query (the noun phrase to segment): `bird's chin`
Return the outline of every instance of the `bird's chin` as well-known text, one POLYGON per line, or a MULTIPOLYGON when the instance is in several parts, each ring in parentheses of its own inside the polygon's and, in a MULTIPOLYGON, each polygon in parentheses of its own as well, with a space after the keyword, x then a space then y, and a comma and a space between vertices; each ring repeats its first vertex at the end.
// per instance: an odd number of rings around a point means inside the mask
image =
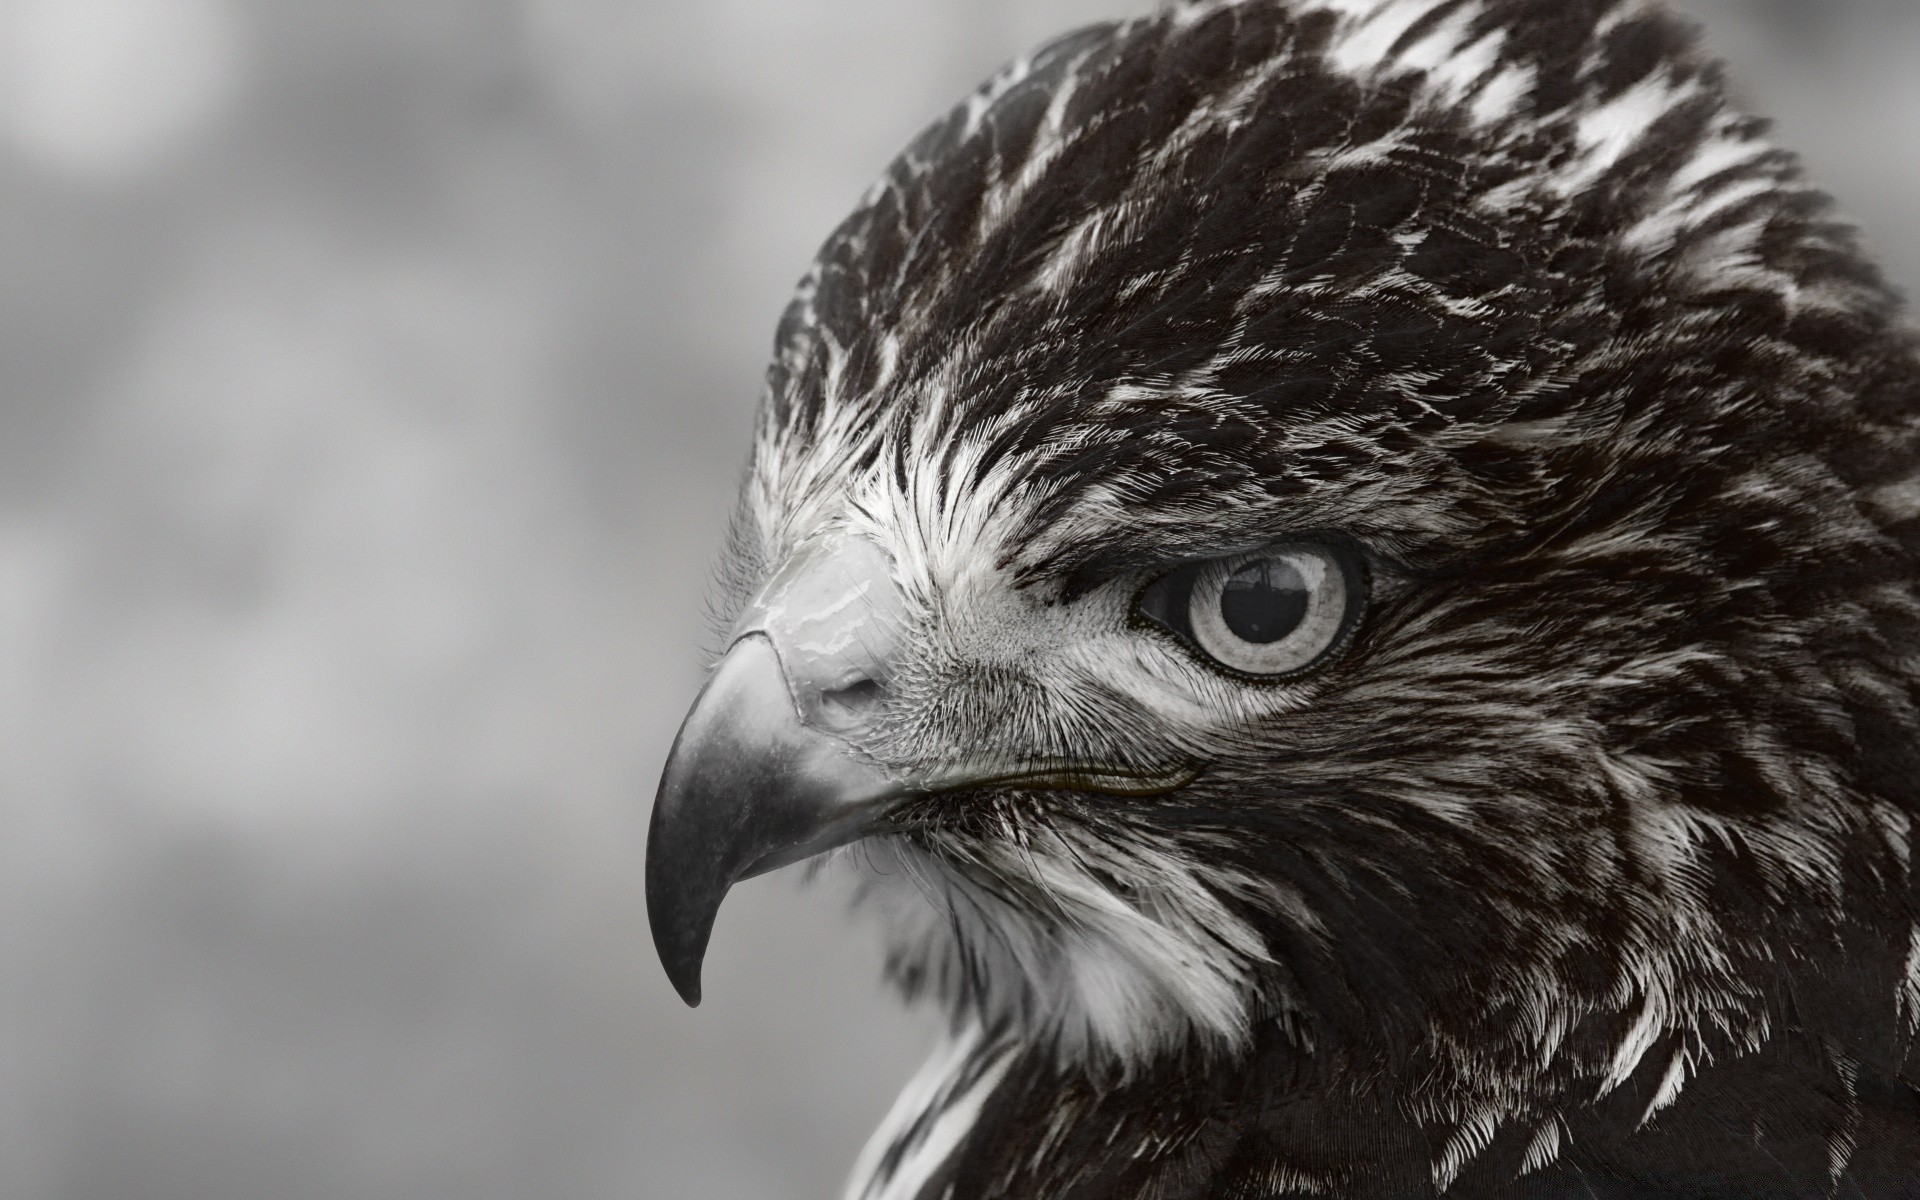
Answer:
POLYGON ((860 876, 861 904, 880 915, 889 939, 889 974, 910 1000, 928 997, 945 1006, 956 1021, 971 1019, 1055 1054, 1062 1067, 1125 1075, 1175 1053, 1230 1054, 1246 1045, 1261 1004, 1257 990, 1266 954, 1255 930, 1221 901, 1217 880, 1206 880, 1204 867, 1165 845, 1137 841, 1124 844, 1067 827, 1032 832, 1017 844, 1003 837, 970 838, 944 831, 872 838, 841 856, 860 876), (1125 896, 1113 885, 1125 878, 1125 896))

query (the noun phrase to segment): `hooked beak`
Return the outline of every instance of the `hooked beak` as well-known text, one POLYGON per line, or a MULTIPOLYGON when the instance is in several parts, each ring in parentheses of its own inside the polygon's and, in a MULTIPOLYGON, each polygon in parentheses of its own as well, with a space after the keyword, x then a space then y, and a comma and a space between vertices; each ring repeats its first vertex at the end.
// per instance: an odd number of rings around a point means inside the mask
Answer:
POLYGON ((733 883, 867 836, 886 804, 907 789, 843 740, 810 727, 800 719, 769 636, 756 632, 737 640, 699 696, 679 732, 665 768, 652 815, 646 857, 646 901, 655 944, 672 984, 689 1006, 700 1003, 700 966, 721 901, 733 883))
POLYGON ((672 746, 652 812, 646 856, 646 891, 650 925, 658 953, 675 989, 690 1006, 700 1003, 702 962, 720 904, 733 883, 896 827, 889 818, 915 797, 962 787, 997 786, 1055 788, 1141 797, 1170 791, 1193 779, 1193 769, 1179 765, 1163 771, 1117 770, 1070 762, 979 763, 912 775, 889 770, 860 748, 885 700, 905 607, 884 555, 868 542, 850 539, 806 551, 776 574, 742 619, 733 642, 693 705, 672 746))
POLYGON ((645 864, 648 914, 656 946, 673 986, 690 1006, 699 1004, 701 964, 720 903, 733 883, 874 833, 888 802, 914 791, 856 747, 880 699, 903 605, 885 557, 874 545, 847 538, 803 552, 774 576, 743 617, 730 647, 684 721, 668 758, 651 818, 645 864))

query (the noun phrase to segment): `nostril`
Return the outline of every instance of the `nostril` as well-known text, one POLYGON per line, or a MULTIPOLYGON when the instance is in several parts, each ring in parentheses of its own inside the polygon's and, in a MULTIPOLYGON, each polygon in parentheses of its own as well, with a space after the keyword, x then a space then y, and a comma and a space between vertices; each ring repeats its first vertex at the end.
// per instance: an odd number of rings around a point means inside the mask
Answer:
POLYGON ((876 679, 862 677, 838 688, 823 690, 820 695, 822 716, 828 724, 838 728, 844 728, 865 721, 884 697, 884 689, 876 679))

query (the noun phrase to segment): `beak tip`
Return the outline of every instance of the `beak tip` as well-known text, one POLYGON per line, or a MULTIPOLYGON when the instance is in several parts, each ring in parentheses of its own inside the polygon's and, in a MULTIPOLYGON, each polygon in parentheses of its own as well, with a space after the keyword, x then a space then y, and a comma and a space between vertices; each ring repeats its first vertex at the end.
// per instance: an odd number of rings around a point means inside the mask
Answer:
POLYGON ((712 888, 660 886, 661 873, 650 865, 648 876, 648 913, 656 950, 662 966, 676 992, 689 1007, 698 1007, 702 998, 702 969, 706 949, 724 888, 718 889, 721 895, 706 895, 712 888))
POLYGON ((702 970, 706 937, 700 936, 694 938, 663 936, 661 930, 655 929, 655 946, 663 968, 672 986, 689 1008, 697 1008, 702 998, 702 970))
POLYGON ((676 991, 688 1008, 697 1008, 701 1005, 702 995, 699 967, 695 966, 690 973, 676 973, 670 974, 671 981, 676 991))

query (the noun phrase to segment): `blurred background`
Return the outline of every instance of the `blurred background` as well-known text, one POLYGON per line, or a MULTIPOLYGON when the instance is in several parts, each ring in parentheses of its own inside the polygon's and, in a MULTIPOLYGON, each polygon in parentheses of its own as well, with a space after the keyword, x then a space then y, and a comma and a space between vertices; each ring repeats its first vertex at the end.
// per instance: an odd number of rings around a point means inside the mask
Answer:
MULTIPOLYGON (((680 1006, 653 959, 640 889, 644 821, 661 757, 700 676, 705 576, 720 540, 775 317, 815 246, 908 136, 1015 51, 1074 24, 1146 8, 1136 0, 0 0, 0 1196, 12 1200, 826 1199, 928 1042, 933 1027, 880 992, 876 950, 830 883, 803 892, 785 873, 738 889, 721 916, 700 1011, 680 1006)), ((1690 0, 1747 96, 1811 162, 1898 282, 1920 283, 1920 4, 1912 0, 1690 0)))

